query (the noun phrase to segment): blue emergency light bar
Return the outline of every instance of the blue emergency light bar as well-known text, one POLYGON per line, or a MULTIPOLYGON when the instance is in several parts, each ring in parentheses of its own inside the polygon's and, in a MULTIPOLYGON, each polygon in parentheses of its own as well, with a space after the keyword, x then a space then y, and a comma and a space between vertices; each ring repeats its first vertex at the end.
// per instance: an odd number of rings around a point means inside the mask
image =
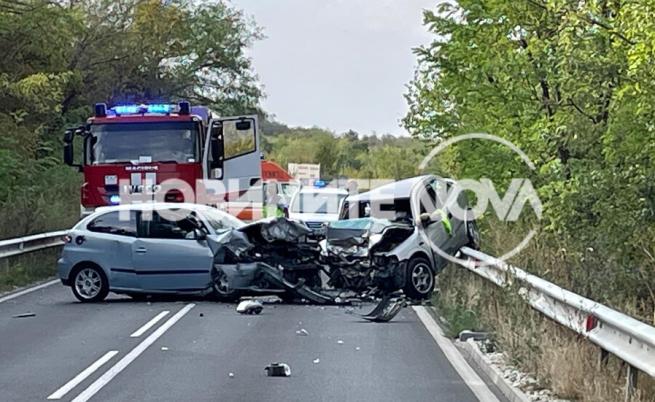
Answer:
POLYGON ((191 107, 188 101, 181 101, 178 105, 172 104, 143 104, 139 105, 135 104, 118 105, 113 107, 108 110, 104 103, 99 103, 95 105, 95 117, 106 117, 108 113, 115 115, 125 115, 144 114, 148 113, 155 114, 168 114, 176 112, 180 115, 189 115, 191 107))
POLYGON ((315 188, 321 188, 326 187, 327 183, 323 180, 317 179, 319 180, 315 180, 313 184, 315 188))
POLYGON ((165 104, 152 104, 148 105, 124 105, 114 106, 111 110, 115 113, 119 115, 137 114, 148 113, 161 113, 166 114, 171 112, 175 109, 175 105, 165 104))

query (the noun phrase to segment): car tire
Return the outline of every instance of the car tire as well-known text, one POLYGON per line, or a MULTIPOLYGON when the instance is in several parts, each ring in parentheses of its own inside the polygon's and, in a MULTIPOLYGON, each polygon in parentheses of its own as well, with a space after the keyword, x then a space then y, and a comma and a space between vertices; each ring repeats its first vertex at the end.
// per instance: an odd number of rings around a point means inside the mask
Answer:
POLYGON ((100 267, 93 265, 83 265, 76 269, 71 276, 71 288, 75 297, 81 302, 86 303, 100 302, 105 299, 109 292, 109 282, 104 272, 100 267))
POLYGON ((435 286, 435 276, 430 263, 425 257, 414 257, 407 263, 405 285, 403 289, 405 295, 413 299, 428 299, 431 295, 435 286))
POLYGON ((212 295, 216 300, 225 302, 229 302, 236 301, 240 297, 240 293, 238 290, 232 289, 229 286, 226 275, 222 269, 215 267, 212 270, 212 295))
POLYGON ((475 220, 472 220, 466 223, 466 231, 468 242, 466 246, 471 248, 475 250, 480 250, 480 234, 475 220))

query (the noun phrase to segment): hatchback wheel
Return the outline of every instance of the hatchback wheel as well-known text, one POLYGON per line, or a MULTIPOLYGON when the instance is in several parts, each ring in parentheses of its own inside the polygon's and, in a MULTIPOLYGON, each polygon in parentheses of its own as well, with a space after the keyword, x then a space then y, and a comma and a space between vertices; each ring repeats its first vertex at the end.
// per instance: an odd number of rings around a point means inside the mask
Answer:
POLYGON ((422 257, 411 258, 408 264, 405 285, 403 289, 405 294, 410 298, 419 299, 425 299, 429 298, 435 287, 435 277, 428 260, 422 257))
POLYGON ((105 299, 109 292, 109 286, 107 278, 102 270, 95 266, 83 266, 74 272, 72 284, 72 290, 76 298, 82 302, 97 302, 105 299))
POLYGON ((212 293, 214 297, 220 301, 233 301, 239 299, 239 292, 236 290, 231 288, 228 280, 227 276, 223 270, 215 267, 212 271, 212 293))

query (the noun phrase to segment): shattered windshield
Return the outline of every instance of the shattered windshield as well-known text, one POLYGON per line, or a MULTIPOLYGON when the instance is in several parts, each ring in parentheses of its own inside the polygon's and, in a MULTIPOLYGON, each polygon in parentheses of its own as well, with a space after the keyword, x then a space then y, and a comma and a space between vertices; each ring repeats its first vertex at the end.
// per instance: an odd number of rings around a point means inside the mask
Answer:
POLYGON ((157 123, 116 123, 92 125, 90 141, 89 164, 102 164, 136 162, 170 162, 187 163, 199 161, 198 136, 199 132, 197 124, 193 122, 161 122, 157 123))

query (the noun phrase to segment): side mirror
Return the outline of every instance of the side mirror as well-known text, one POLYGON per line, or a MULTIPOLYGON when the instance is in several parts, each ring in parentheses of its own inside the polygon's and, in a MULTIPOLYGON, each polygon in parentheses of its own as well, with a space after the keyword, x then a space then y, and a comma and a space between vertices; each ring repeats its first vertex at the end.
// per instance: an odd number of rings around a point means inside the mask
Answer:
POLYGON ((69 129, 65 131, 64 137, 63 139, 64 143, 72 143, 74 136, 74 130, 70 129, 69 129))
POLYGON ((70 166, 74 166, 74 154, 73 143, 71 142, 66 142, 64 145, 64 150, 63 157, 65 164, 69 165, 70 166))
POLYGON ((223 175, 223 139, 222 127, 220 123, 214 123, 211 128, 209 148, 210 148, 211 156, 212 161, 210 167, 215 173, 213 176, 217 179, 222 179, 223 175))
POLYGON ((70 166, 76 167, 79 171, 83 171, 83 166, 79 164, 74 164, 74 148, 73 143, 75 134, 82 135, 84 134, 83 127, 78 128, 66 129, 63 139, 64 143, 63 156, 64 163, 70 166))
POLYGON ((218 137, 216 137, 212 136, 210 142, 212 161, 213 164, 216 164, 216 168, 220 162, 222 165, 222 156, 220 150, 221 144, 218 137))

